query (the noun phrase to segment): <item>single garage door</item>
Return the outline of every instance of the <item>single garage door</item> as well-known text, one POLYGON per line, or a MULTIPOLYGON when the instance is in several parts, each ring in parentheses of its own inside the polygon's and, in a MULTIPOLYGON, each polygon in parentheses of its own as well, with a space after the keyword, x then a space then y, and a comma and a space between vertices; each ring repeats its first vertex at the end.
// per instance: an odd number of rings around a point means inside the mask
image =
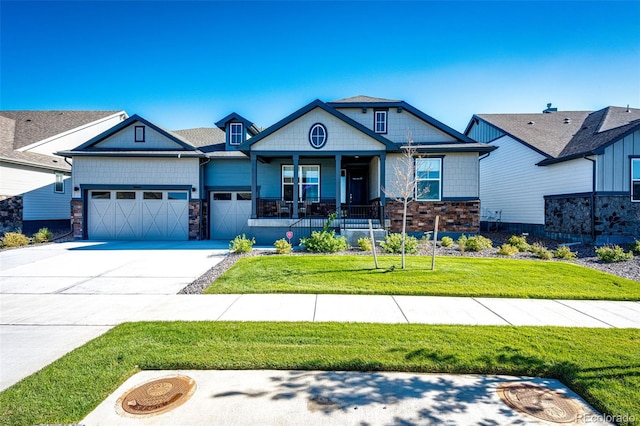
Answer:
POLYGON ((213 192, 211 195, 210 209, 211 213, 210 220, 210 239, 233 239, 236 235, 246 234, 248 230, 248 220, 251 214, 251 192, 213 192))
POLYGON ((93 239, 120 240, 188 240, 188 191, 128 191, 106 190, 93 190, 88 193, 88 238, 93 239))

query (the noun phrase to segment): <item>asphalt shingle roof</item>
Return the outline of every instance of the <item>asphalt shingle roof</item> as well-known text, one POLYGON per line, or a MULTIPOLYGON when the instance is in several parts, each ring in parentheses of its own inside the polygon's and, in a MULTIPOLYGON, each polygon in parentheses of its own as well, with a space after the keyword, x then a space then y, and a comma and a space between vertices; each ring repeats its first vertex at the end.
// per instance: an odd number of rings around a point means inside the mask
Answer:
POLYGON ((23 164, 30 164, 60 170, 70 170, 70 166, 60 157, 28 152, 21 152, 16 150, 115 114, 124 111, 0 111, 0 157, 6 160, 23 164))
POLYGON ((377 98, 364 95, 358 95, 356 96, 342 99, 333 101, 328 103, 357 103, 355 104, 362 103, 395 103, 402 102, 399 100, 392 100, 381 98, 377 98))
POLYGON ((560 111, 548 113, 528 114, 477 114, 476 116, 538 150, 546 154, 550 159, 561 160, 588 154, 616 140, 636 127, 640 128, 640 109, 616 107, 611 106, 594 112, 584 111, 560 111))
POLYGON ((196 128, 192 129, 174 130, 173 132, 190 142, 194 147, 203 147, 211 145, 225 144, 225 132, 218 128, 196 128))

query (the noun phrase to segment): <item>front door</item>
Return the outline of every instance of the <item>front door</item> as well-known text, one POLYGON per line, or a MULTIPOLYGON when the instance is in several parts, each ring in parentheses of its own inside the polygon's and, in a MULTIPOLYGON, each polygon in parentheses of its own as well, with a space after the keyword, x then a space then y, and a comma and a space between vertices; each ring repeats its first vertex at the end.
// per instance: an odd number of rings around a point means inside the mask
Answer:
POLYGON ((368 174, 366 169, 354 169, 348 171, 348 179, 347 200, 349 217, 363 217, 368 202, 367 179, 368 174))

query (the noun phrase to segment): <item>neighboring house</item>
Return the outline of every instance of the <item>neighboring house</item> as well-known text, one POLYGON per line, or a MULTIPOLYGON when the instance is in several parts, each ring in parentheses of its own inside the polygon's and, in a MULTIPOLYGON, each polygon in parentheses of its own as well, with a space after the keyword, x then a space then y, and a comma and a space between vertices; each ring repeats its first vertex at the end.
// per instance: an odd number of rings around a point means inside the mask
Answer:
POLYGON ((23 232, 29 235, 35 233, 41 226, 56 230, 69 230, 71 190, 70 183, 71 167, 64 158, 53 154, 58 150, 71 148, 117 124, 126 118, 125 111, 0 111, 0 233, 15 231, 23 232))
POLYGON ((478 157, 495 149, 474 141, 402 101, 359 96, 327 103, 316 100, 262 131, 239 114, 233 113, 217 122, 215 127, 168 132, 136 115, 79 147, 59 154, 73 159, 73 185, 74 233, 77 238, 101 239, 230 239, 243 233, 263 244, 271 244, 292 229, 295 241, 322 225, 331 212, 338 214, 335 226, 347 234, 351 228, 363 228, 371 218, 375 227, 399 231, 402 215, 400 205, 382 188, 392 188, 393 172, 409 136, 420 154, 416 160, 420 188, 429 187, 410 206, 408 230, 417 234, 432 230, 434 217, 440 214, 440 231, 453 234, 478 232, 480 217, 478 157))
POLYGON ((494 221, 500 219, 503 229, 562 239, 603 243, 618 243, 640 238, 640 110, 611 106, 595 112, 572 112, 558 111, 548 105, 547 111, 537 114, 474 114, 464 134, 478 141, 490 143, 499 148, 480 161, 480 195, 483 205, 483 219, 494 221))

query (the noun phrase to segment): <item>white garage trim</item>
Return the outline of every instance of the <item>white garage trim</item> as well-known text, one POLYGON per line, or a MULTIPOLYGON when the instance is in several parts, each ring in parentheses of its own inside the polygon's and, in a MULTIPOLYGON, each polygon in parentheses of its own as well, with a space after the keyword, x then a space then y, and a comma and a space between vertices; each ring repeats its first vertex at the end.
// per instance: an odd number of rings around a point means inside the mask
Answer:
POLYGON ((248 221, 251 215, 251 191, 215 191, 210 194, 210 239, 233 239, 236 235, 246 234, 248 230, 248 221))
POLYGON ((88 190, 88 206, 87 233, 89 239, 124 240, 188 240, 188 209, 189 195, 187 190, 118 190, 88 190))

